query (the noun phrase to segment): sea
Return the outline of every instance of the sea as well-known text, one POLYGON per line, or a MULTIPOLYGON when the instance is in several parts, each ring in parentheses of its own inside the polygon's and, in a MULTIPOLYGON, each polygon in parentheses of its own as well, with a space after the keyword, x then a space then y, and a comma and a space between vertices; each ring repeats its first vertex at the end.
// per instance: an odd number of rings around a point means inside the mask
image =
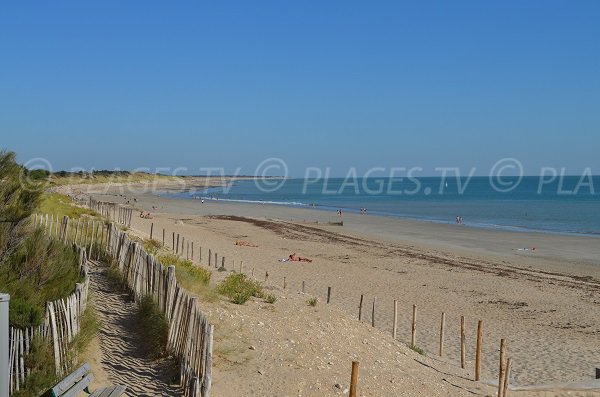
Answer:
POLYGON ((455 178, 428 177, 410 178, 376 178, 280 179, 274 178, 237 180, 223 187, 162 194, 170 197, 182 199, 196 199, 303 207, 333 212, 342 211, 408 219, 441 223, 457 223, 457 216, 467 226, 492 229, 600 236, 600 176, 563 176, 555 178, 525 177, 506 177, 495 179, 487 177, 455 178))

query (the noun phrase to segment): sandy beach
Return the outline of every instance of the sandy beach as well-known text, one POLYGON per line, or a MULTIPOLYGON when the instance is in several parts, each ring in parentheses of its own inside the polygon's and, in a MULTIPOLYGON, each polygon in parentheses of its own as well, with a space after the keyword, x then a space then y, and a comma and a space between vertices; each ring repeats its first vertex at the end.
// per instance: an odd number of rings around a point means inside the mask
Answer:
MULTIPOLYGON (((483 364, 482 381, 492 383, 497 376, 498 352, 501 338, 507 339, 509 356, 514 360, 510 383, 515 387, 551 385, 591 381, 600 362, 600 262, 600 240, 592 237, 497 231, 355 214, 343 215, 344 226, 328 224, 339 221, 337 214, 316 210, 265 205, 162 198, 150 193, 122 193, 112 188, 93 195, 99 200, 124 203, 128 200, 138 209, 153 213, 153 220, 133 217, 132 230, 147 238, 154 223, 154 238, 161 241, 164 228, 168 247, 174 232, 195 245, 194 261, 206 267, 208 248, 226 258, 226 268, 238 270, 242 260, 244 273, 252 274, 261 281, 268 271, 268 285, 287 295, 300 293, 304 281, 306 293, 325 301, 328 287, 333 288, 329 308, 345 315, 347 320, 356 320, 360 295, 364 295, 363 323, 371 325, 371 304, 376 297, 375 325, 379 332, 389 335, 392 329, 393 301, 397 299, 399 310, 397 342, 410 343, 413 303, 418 307, 417 345, 425 349, 429 360, 435 358, 436 365, 446 365, 461 376, 472 378, 477 321, 482 319, 484 326, 483 364), (467 369, 460 371, 460 316, 466 319, 467 369), (438 358, 440 315, 446 313, 445 357, 438 358), (313 259, 313 263, 279 262, 293 252, 313 259), (259 247, 235 246, 235 240, 249 241, 259 247), (518 250, 533 247, 537 250, 518 250)), ((581 395, 596 395, 588 390, 581 395)), ((216 281, 223 275, 215 272, 216 281)), ((245 330, 252 333, 255 326, 245 330)))

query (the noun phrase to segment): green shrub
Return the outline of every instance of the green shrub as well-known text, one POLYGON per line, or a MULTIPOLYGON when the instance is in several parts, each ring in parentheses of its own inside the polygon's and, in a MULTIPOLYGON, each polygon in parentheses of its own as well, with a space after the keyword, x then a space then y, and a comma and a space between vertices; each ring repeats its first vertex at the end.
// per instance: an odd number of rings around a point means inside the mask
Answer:
POLYGON ((316 298, 310 298, 312 299, 308 299, 307 302, 308 305, 313 307, 317 306, 318 302, 318 299, 316 298))
POLYGON ((138 311, 136 317, 136 332, 141 343, 143 352, 147 357, 155 359, 164 356, 166 352, 167 341, 169 329, 169 325, 165 317, 161 312, 151 296, 147 295, 138 302, 138 311))
POLYGON ((66 246, 58 241, 48 239, 41 229, 32 229, 29 234, 25 236, 22 242, 0 266, 0 288, 11 295, 10 309, 12 326, 23 327, 40 325, 42 320, 41 315, 45 310, 46 302, 66 297, 75 290, 75 284, 83 280, 79 266, 79 258, 70 246, 66 246))
POLYGON ((153 239, 145 239, 143 243, 144 250, 148 253, 154 255, 156 255, 162 246, 162 244, 160 241, 153 239))
POLYGON ((407 346, 412 350, 421 355, 426 355, 426 353, 424 349, 416 345, 408 344, 407 346))
POLYGON ((217 287, 217 291, 221 294, 228 297, 233 303, 242 304, 252 297, 259 297, 262 293, 262 287, 257 281, 249 279, 245 274, 229 274, 217 287))
POLYGON ((276 302, 277 298, 272 294, 267 294, 264 298, 266 302, 272 304, 276 302))
POLYGON ((41 395, 50 388, 54 386, 59 381, 56 377, 54 355, 53 348, 49 341, 39 336, 35 336, 31 342, 31 350, 29 354, 25 355, 24 360, 25 366, 31 370, 30 374, 26 379, 25 383, 21 385, 21 389, 10 395, 16 397, 37 397, 41 395))
POLYGON ((184 279, 188 282, 198 282, 204 285, 208 285, 210 281, 212 274, 210 271, 198 266, 195 266, 192 261, 181 258, 174 254, 163 254, 156 257, 164 266, 174 265, 176 270, 176 275, 178 280, 184 279))

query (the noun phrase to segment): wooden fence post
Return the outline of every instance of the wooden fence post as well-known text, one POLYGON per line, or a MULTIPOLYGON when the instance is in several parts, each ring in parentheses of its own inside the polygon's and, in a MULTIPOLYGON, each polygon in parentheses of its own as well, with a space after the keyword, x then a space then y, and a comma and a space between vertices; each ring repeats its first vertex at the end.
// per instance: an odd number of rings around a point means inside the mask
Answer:
POLYGON ((327 304, 331 303, 330 302, 331 294, 331 287, 328 287, 327 294, 327 304))
POLYGON ((396 340, 397 334, 397 300, 394 300, 393 322, 392 335, 393 339, 396 340))
POLYGON ((374 297, 372 307, 372 327, 375 327, 375 313, 376 301, 376 297, 374 297))
POLYGON ((411 346, 414 347, 416 346, 416 325, 417 311, 417 307, 414 303, 413 306, 413 310, 412 323, 411 342, 411 346))
POLYGON ((439 356, 443 358, 444 348, 444 334, 445 318, 445 314, 446 313, 442 312, 441 319, 440 332, 439 351, 439 356))
POLYGON ((163 227, 162 232, 162 244, 164 248, 165 245, 165 230, 163 227))
POLYGON ((359 305, 358 321, 360 322, 362 318, 362 311, 364 295, 362 294, 361 293, 359 305))
POLYGON ((460 341, 460 345, 461 365, 461 369, 465 369, 466 354, 465 335, 465 317, 461 315, 461 320, 460 341))
POLYGON ((302 293, 305 293, 305 281, 302 281, 302 293))
POLYGON ((243 274, 243 261, 240 261, 240 274, 243 274))
POLYGON ((286 278, 284 275, 283 280, 283 289, 286 289, 286 278))
POLYGON ((506 371, 505 362, 506 346, 505 339, 501 339, 500 347, 499 362, 498 388, 498 397, 502 397, 504 393, 504 378, 506 374, 505 371, 506 371))
POLYGON ((175 251, 175 232, 172 232, 172 250, 175 251))
POLYGON ((357 392, 358 384, 358 378, 359 362, 353 360, 352 365, 351 379, 350 386, 349 397, 358 397, 358 390, 357 392))
POLYGON ((152 240, 153 236, 153 223, 151 223, 150 234, 150 240, 152 240))
POLYGON ((211 267, 211 263, 212 253, 210 248, 208 251, 208 266, 211 267))
POLYGON ((510 372, 511 368, 512 360, 511 358, 508 358, 506 365, 506 372, 504 380, 503 394, 502 397, 506 397, 507 395, 510 382, 510 372))
POLYGON ((482 320, 479 320, 478 324, 477 333, 476 355, 475 370, 475 380, 478 381, 480 380, 481 362, 481 351, 483 340, 483 324, 482 320))

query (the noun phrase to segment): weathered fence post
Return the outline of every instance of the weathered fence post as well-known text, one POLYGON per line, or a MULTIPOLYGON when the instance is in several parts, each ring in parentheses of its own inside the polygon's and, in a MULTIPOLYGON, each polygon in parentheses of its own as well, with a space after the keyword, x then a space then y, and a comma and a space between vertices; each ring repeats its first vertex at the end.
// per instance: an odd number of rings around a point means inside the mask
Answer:
POLYGON ((393 339, 395 340, 397 336, 397 300, 394 300, 393 322, 392 335, 393 339))
POLYGON ((413 310, 412 323, 411 342, 411 346, 415 347, 416 345, 416 327, 417 311, 417 307, 414 303, 413 306, 413 310))
POLYGON ((327 304, 331 303, 330 302, 331 294, 331 287, 328 287, 327 294, 327 304))
POLYGON ((441 319, 440 332, 439 351, 439 356, 443 358, 444 346, 444 334, 445 318, 445 314, 446 313, 442 312, 441 319))
POLYGON ((481 362, 481 351, 483 340, 483 321, 479 320, 478 324, 477 333, 476 355, 475 368, 475 380, 478 381, 480 380, 481 362))
POLYGON ((360 322, 362 318, 362 311, 364 295, 362 294, 361 293, 359 305, 358 321, 360 322))
POLYGON ((376 299, 378 298, 374 297, 372 307, 372 327, 375 327, 375 315, 376 299))
POLYGON ((503 392, 503 396, 501 397, 505 397, 507 396, 510 379, 510 372, 512 363, 512 359, 508 358, 506 365, 506 372, 504 382, 503 392))
POLYGON ((500 349, 499 362, 498 388, 498 397, 502 397, 504 393, 504 384, 506 372, 505 362, 506 346, 505 339, 501 339, 500 349))
POLYGON ((358 384, 358 378, 359 362, 353 360, 352 364, 351 379, 350 386, 349 397, 358 397, 358 390, 357 392, 358 384))
POLYGON ((162 244, 164 248, 165 245, 165 230, 163 227, 162 232, 162 244))
POLYGON ((461 369, 465 369, 466 354, 465 337, 465 317, 461 315, 461 322, 460 339, 460 343, 461 365, 461 369))
POLYGON ((150 240, 152 240, 153 236, 153 223, 151 223, 150 234, 150 240))

